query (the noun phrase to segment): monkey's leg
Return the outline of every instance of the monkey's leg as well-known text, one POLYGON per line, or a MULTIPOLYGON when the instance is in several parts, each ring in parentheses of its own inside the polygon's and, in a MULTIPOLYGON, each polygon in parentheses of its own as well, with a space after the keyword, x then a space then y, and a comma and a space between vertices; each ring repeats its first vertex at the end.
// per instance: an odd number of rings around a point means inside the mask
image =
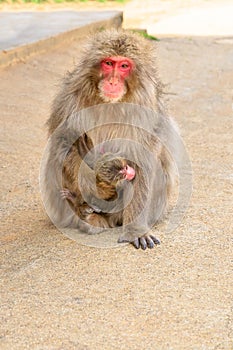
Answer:
POLYGON ((106 229, 103 227, 96 227, 91 225, 83 220, 80 220, 78 224, 77 228, 84 233, 91 235, 98 234, 104 231, 106 229))
POLYGON ((110 227, 106 219, 101 214, 93 213, 87 216, 89 217, 86 219, 87 223, 93 226, 100 228, 108 228, 110 227))
POLYGON ((88 215, 87 216, 87 217, 82 220, 80 220, 78 228, 82 231, 88 234, 97 234, 101 232, 110 227, 107 221, 101 214, 93 213, 88 215))
MULTIPOLYGON (((123 233, 117 242, 129 242, 134 245, 135 248, 141 248, 144 250, 147 248, 153 248, 160 243, 159 239, 154 236, 151 232, 152 227, 160 218, 164 211, 166 206, 167 194, 166 176, 159 161, 156 161, 150 174, 153 174, 147 178, 148 182, 146 187, 142 180, 142 174, 139 174, 138 179, 138 183, 135 183, 135 196, 128 207, 125 209, 123 222, 125 223, 125 228, 123 225, 123 233), (137 192, 136 189, 140 189, 137 192)), ((124 194, 127 198, 127 189, 124 194)))

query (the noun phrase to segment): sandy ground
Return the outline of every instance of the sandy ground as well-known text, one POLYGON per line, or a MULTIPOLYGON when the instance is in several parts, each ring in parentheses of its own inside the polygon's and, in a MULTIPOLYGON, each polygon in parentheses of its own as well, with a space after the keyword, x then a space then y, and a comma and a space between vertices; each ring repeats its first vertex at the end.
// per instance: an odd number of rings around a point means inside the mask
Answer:
POLYGON ((0 349, 70 350, 114 349, 215 350, 233 350, 232 289, 232 203, 233 177, 232 173, 233 155, 232 120, 233 72, 233 47, 231 38, 195 37, 163 38, 158 44, 159 65, 163 81, 168 84, 170 111, 178 121, 193 166, 193 193, 189 208, 180 226, 171 234, 160 233, 162 244, 152 251, 138 251, 129 245, 111 249, 98 249, 80 245, 64 236, 50 224, 41 203, 38 180, 40 162, 46 142, 46 132, 44 125, 49 113, 49 106, 62 76, 66 70, 72 67, 78 56, 80 43, 75 43, 70 47, 64 46, 0 71, 1 165, 0 193, 1 197, 1 318, 0 349))

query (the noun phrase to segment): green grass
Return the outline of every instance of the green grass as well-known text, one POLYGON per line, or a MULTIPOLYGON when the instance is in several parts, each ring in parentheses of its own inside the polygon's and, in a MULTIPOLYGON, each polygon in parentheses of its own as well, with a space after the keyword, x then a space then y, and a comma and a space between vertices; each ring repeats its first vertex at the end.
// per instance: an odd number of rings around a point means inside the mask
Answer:
POLYGON ((148 34, 145 30, 135 29, 136 30, 132 30, 132 32, 136 33, 142 36, 147 39, 157 41, 159 41, 159 39, 154 36, 148 34))
POLYGON ((154 41, 158 41, 160 40, 156 37, 148 34, 149 33, 143 33, 145 34, 141 34, 147 39, 154 40, 154 41))
MULTIPOLYGON (((24 3, 29 3, 40 4, 46 2, 45 0, 20 0, 24 3)), ((12 2, 16 3, 19 1, 15 0, 12 2)))
MULTIPOLYGON (((55 3, 64 3, 69 2, 80 3, 78 2, 87 3, 92 3, 94 4, 95 2, 102 3, 110 3, 114 2, 123 4, 127 2, 129 0, 51 0, 55 3)), ((31 3, 38 4, 50 2, 51 1, 45 0, 0 0, 0 3, 9 3, 7 4, 16 3, 31 3)))

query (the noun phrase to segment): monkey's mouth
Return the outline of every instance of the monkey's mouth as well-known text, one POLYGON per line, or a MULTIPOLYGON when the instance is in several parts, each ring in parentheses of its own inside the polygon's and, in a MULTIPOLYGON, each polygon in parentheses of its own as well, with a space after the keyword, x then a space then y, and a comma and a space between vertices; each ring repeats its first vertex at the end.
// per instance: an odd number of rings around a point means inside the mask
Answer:
POLYGON ((118 102, 122 99, 123 95, 124 94, 119 95, 119 93, 115 92, 111 92, 107 91, 109 92, 104 93, 102 91, 100 95, 105 102, 118 102))
POLYGON ((99 91, 100 93, 100 97, 106 102, 119 102, 122 98, 126 92, 126 87, 121 85, 122 86, 116 85, 106 84, 105 85, 103 81, 101 81, 98 86, 99 91))
POLYGON ((111 91, 105 91, 104 94, 106 97, 113 98, 121 98, 122 94, 123 93, 118 91, 120 90, 114 90, 114 89, 111 91))

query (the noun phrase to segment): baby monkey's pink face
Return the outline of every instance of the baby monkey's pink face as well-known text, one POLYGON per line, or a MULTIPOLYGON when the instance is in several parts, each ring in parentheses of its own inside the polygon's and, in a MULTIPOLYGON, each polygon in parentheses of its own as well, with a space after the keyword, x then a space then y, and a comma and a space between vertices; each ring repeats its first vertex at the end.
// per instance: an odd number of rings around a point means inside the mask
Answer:
POLYGON ((101 96, 105 102, 115 102, 120 101, 127 91, 127 86, 125 80, 129 77, 133 70, 134 66, 133 61, 127 57, 117 56, 113 56, 104 59, 101 63, 101 73, 102 79, 99 84, 99 88, 101 96))
POLYGON ((134 179, 135 175, 135 170, 131 167, 128 165, 126 165, 121 171, 120 169, 120 174, 122 174, 124 179, 130 181, 134 179))
POLYGON ((106 153, 98 159, 95 165, 95 170, 97 182, 100 183, 100 182, 109 184, 112 186, 116 186, 120 183, 117 182, 124 180, 131 181, 136 177, 136 172, 131 163, 129 164, 128 160, 122 157, 118 157, 111 153, 106 153))

